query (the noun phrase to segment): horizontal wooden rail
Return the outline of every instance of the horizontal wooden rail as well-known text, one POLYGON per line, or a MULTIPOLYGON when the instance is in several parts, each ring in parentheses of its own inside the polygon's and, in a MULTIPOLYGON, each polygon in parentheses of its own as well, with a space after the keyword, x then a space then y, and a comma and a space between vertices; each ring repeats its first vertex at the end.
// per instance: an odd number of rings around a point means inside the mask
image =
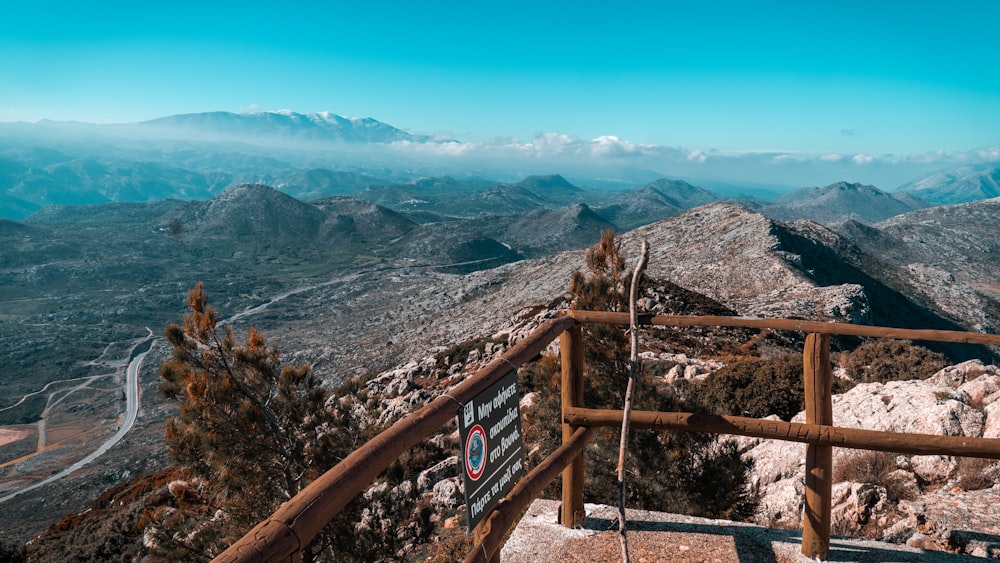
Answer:
POLYGON ((487 563, 502 546, 502 542, 507 530, 514 525, 528 506, 577 456, 583 452, 596 430, 592 428, 578 428, 572 437, 558 448, 541 463, 524 476, 495 508, 481 526, 480 544, 474 547, 465 559, 465 563, 487 563))
POLYGON ((562 317, 549 321, 469 379, 450 390, 448 396, 440 396, 424 407, 405 417, 353 452, 341 462, 318 478, 216 558, 215 562, 259 562, 286 561, 300 553, 338 512, 361 492, 379 474, 405 451, 431 434, 456 416, 457 403, 465 404, 511 371, 533 359, 567 328, 578 322, 569 317, 562 317))
MULTIPOLYGON (((639 325, 689 327, 693 326, 712 327, 737 327, 800 331, 811 333, 852 336, 974 344, 1000 346, 1000 335, 944 330, 908 329, 788 319, 757 319, 736 317, 716 316, 639 315, 639 325)), ((582 323, 599 323, 621 325, 629 325, 629 313, 571 310, 566 314, 582 323)))
MULTIPOLYGON (((737 435, 857 449, 873 450, 918 455, 946 455, 1000 459, 1000 439, 885 432, 815 424, 809 424, 743 417, 672 412, 632 411, 631 424, 638 428, 660 430, 675 430, 737 435)), ((564 422, 577 426, 598 427, 621 425, 622 410, 571 408, 564 417, 564 422)))

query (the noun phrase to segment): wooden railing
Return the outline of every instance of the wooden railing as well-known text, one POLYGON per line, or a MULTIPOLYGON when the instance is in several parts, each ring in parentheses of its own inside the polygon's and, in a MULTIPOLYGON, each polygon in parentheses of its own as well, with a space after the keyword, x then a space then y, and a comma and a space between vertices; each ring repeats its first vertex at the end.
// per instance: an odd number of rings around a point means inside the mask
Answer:
MULTIPOLYGON (((562 446, 523 477, 476 529, 475 545, 465 561, 497 561, 504 535, 541 491, 562 473, 562 502, 559 521, 568 528, 582 525, 586 516, 583 503, 584 479, 584 449, 598 426, 621 425, 622 410, 587 409, 583 404, 584 351, 581 324, 592 323, 629 325, 628 313, 571 311, 565 316, 548 322, 469 379, 393 425, 344 459, 241 538, 215 560, 220 562, 299 561, 302 551, 329 521, 407 449, 434 433, 456 416, 456 404, 464 404, 511 371, 538 356, 556 337, 560 338, 562 374, 562 446)), ((1000 459, 1000 439, 893 433, 835 427, 832 418, 832 374, 829 343, 831 334, 1000 346, 1000 336, 967 332, 901 329, 781 319, 750 319, 725 317, 655 316, 641 315, 639 324, 657 326, 743 327, 807 332, 804 356, 806 423, 701 414, 633 411, 629 420, 634 427, 730 434, 806 443, 806 487, 802 553, 811 558, 826 559, 829 553, 833 446, 903 453, 954 455, 1000 459)))

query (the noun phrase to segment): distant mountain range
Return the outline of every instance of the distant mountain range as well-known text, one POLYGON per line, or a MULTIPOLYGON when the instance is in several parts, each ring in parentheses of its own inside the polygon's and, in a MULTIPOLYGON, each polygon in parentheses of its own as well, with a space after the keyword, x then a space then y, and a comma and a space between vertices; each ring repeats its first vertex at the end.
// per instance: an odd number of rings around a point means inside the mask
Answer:
POLYGON ((622 228, 627 230, 675 215, 685 210, 724 199, 718 194, 683 181, 660 179, 637 189, 622 192, 609 196, 595 208, 596 212, 622 228))
POLYGON ((219 141, 224 140, 248 143, 255 140, 274 141, 300 141, 313 142, 320 141, 354 143, 388 143, 400 141, 419 142, 428 142, 430 137, 408 133, 372 118, 350 118, 328 112, 308 113, 298 113, 290 111, 275 111, 238 114, 227 112, 215 112, 175 115, 119 127, 136 130, 145 133, 156 133, 187 138, 194 134, 207 136, 208 140, 219 141))
MULTIPOLYGON (((525 165, 489 165, 494 174, 486 176, 471 168, 447 174, 433 174, 443 165, 433 151, 408 153, 389 148, 397 145, 438 146, 437 141, 425 135, 415 135, 372 118, 348 118, 328 112, 308 113, 281 111, 248 113, 214 112, 176 115, 133 124, 101 125, 78 123, 0 123, 0 218, 20 220, 47 206, 166 200, 209 200, 231 185, 263 182, 303 201, 347 194, 409 214, 418 222, 481 215, 507 215, 584 203, 604 219, 624 231, 736 193, 775 194, 765 186, 748 183, 744 189, 730 182, 715 192, 677 178, 648 181, 650 170, 630 169, 617 163, 602 170, 617 175, 569 180, 558 174, 514 173, 525 165), (629 175, 644 180, 629 183, 629 175)), ((828 224, 851 219, 868 223, 931 205, 953 204, 1000 196, 1000 169, 994 166, 949 169, 921 178, 890 193, 862 184, 843 182, 824 187, 797 189, 770 201, 750 199, 746 204, 780 221, 807 218, 828 224)), ((586 162, 564 166, 577 172, 591 168, 586 162)))
POLYGON ((1000 197, 1000 168, 993 166, 988 167, 964 167, 937 172, 902 186, 900 190, 934 204, 945 205, 963 203, 979 200, 1000 197))
POLYGON ((924 208, 932 205, 905 192, 891 194, 870 186, 841 182, 823 187, 803 188, 789 192, 760 207, 761 212, 770 217, 784 221, 791 221, 799 219, 809 219, 826 225, 851 219, 864 223, 876 222, 897 215, 924 208))

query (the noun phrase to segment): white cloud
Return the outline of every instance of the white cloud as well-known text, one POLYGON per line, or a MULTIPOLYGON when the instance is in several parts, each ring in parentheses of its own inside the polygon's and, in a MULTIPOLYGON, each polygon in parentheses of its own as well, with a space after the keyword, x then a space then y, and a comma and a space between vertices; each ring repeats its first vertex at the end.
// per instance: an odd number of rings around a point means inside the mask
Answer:
POLYGON ((983 160, 987 162, 1000 162, 1000 146, 994 146, 978 151, 978 156, 983 160))
POLYGON ((512 166, 539 171, 595 170, 608 165, 661 172, 665 175, 700 177, 708 172, 713 178, 789 186, 800 185, 825 185, 841 180, 859 181, 883 187, 896 186, 933 171, 954 166, 1000 162, 1000 145, 963 152, 930 151, 925 153, 902 154, 797 152, 786 150, 722 152, 636 143, 611 135, 585 139, 563 133, 543 132, 530 139, 499 138, 483 142, 392 143, 391 149, 400 153, 407 153, 425 163, 438 159, 437 164, 448 166, 512 166), (713 168, 707 171, 705 163, 710 160, 713 168))
POLYGON ((537 135, 531 142, 520 145, 522 149, 530 153, 534 153, 533 156, 552 156, 562 154, 566 152, 577 152, 582 142, 579 138, 560 133, 546 132, 537 135))
POLYGON ((252 113, 261 111, 260 107, 257 103, 252 103, 245 106, 241 106, 239 109, 240 113, 252 113))
POLYGON ((703 163, 707 161, 708 157, 705 153, 700 150, 694 150, 689 153, 686 157, 688 161, 703 163))
POLYGON ((462 156, 476 152, 479 147, 475 144, 468 144, 456 142, 423 143, 404 140, 391 142, 388 146, 398 151, 445 156, 462 156))
POLYGON ((617 156, 617 157, 638 155, 642 154, 641 147, 630 142, 622 140, 615 136, 602 136, 594 139, 589 142, 589 148, 591 153, 597 156, 617 156))
POLYGON ((796 162, 800 162, 804 159, 799 155, 787 154, 779 154, 773 156, 771 160, 775 163, 796 162))

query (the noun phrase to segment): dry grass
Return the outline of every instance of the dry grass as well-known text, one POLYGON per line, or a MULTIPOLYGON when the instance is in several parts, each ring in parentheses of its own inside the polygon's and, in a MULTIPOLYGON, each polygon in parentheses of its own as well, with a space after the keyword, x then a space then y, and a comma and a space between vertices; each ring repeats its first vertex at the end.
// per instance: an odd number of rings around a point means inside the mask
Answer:
POLYGON ((896 462, 896 454, 890 452, 868 451, 863 451, 838 460, 834 467, 834 482, 844 482, 867 483, 884 486, 890 499, 911 499, 914 492, 892 474, 898 469, 896 462))
POLYGON ((973 490, 978 490, 991 488, 996 482, 998 473, 996 465, 997 460, 980 458, 958 457, 957 460, 958 474, 957 485, 963 489, 968 491, 973 490))

